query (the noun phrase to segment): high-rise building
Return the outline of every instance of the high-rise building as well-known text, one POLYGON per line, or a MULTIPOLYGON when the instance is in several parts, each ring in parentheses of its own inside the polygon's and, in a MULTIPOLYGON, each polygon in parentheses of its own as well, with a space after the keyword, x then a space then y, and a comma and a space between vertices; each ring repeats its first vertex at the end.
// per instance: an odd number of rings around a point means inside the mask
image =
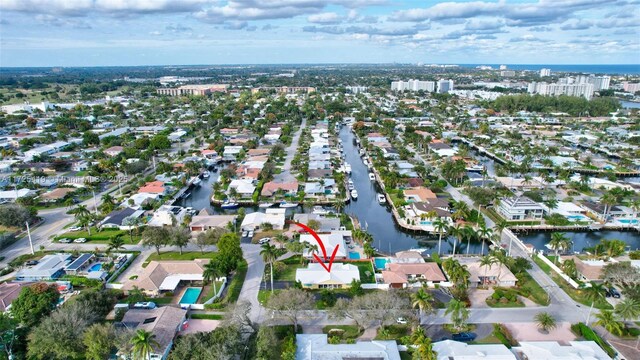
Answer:
POLYGON ((591 99, 594 91, 594 85, 590 83, 554 83, 550 84, 542 82, 540 83, 533 82, 528 85, 528 93, 549 96, 557 96, 562 95, 583 97, 589 100, 591 99))
POLYGON ((500 72, 500 75, 503 77, 511 77, 515 76, 515 71, 511 70, 504 70, 500 72))
POLYGON ((499 70, 505 70, 507 69, 507 65, 500 65, 499 68, 499 70))
POLYGON ((626 81, 622 83, 624 91, 632 93, 636 93, 636 92, 640 91, 640 83, 634 83, 626 82, 626 81))
POLYGON ((453 80, 450 79, 446 80, 442 79, 438 81, 437 86, 437 92, 440 93, 446 93, 450 91, 454 90, 454 84, 453 80))
POLYGON ((608 76, 590 76, 587 82, 593 84, 595 92, 596 91, 605 90, 609 89, 610 83, 610 77, 608 76))
POLYGON ((551 72, 551 70, 547 68, 544 68, 540 69, 540 76, 543 77, 550 76, 551 72))
POLYGON ((393 81, 391 84, 391 91, 404 91, 406 90, 411 91, 417 91, 421 90, 429 92, 435 92, 435 83, 432 81, 423 81, 411 79, 407 81, 393 81))

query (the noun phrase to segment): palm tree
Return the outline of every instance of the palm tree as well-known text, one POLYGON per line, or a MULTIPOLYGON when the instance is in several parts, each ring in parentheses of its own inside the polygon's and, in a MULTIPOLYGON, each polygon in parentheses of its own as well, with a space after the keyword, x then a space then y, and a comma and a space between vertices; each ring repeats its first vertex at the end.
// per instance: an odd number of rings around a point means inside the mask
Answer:
POLYGON ((461 330, 464 327, 465 323, 469 316, 469 311, 466 307, 466 303, 462 301, 458 300, 454 298, 454 299, 450 300, 448 304, 447 308, 445 312, 445 316, 451 314, 451 320, 455 329, 461 330))
POLYGON ((548 333, 550 329, 551 330, 556 328, 557 326, 555 318, 550 314, 546 312, 542 312, 535 315, 534 319, 537 324, 538 328, 543 332, 548 333))
POLYGON ((467 239, 467 246, 466 255, 468 255, 470 250, 470 243, 471 239, 476 237, 477 236, 476 232, 473 227, 467 225, 462 229, 463 231, 464 237, 468 238, 467 239))
POLYGON ((602 195, 600 202, 604 205, 605 205, 603 217, 604 217, 604 221, 606 222, 608 217, 608 214, 612 206, 617 204, 616 203, 618 202, 616 197, 613 193, 609 192, 607 192, 602 195))
POLYGON ((442 254, 441 253, 441 244, 443 232, 447 230, 448 226, 448 222, 442 219, 442 218, 438 218, 433 222, 434 228, 438 233, 439 234, 438 245, 438 255, 442 254))
POLYGON ((591 281, 590 283, 591 287, 587 287, 583 290, 585 297, 589 300, 591 300, 591 304, 587 319, 586 325, 589 325, 590 318, 595 302, 604 297, 606 290, 602 284, 591 281))
POLYGON ((143 359, 150 360, 153 350, 153 346, 159 346, 159 343, 155 339, 156 336, 150 332, 142 329, 138 329, 131 341, 133 348, 133 352, 136 359, 143 359))
POLYGON ((618 335, 618 336, 622 335, 624 331, 624 327, 622 323, 616 319, 613 311, 609 310, 600 310, 599 314, 596 315, 597 320, 595 324, 603 327, 610 333, 614 335, 618 335))
POLYGON ((431 312, 433 309, 432 304, 433 300, 433 296, 422 288, 415 293, 411 294, 412 308, 418 308, 421 316, 425 313, 431 312))
POLYGON ((280 248, 284 247, 284 243, 285 245, 289 240, 289 238, 285 235, 281 233, 276 235, 273 238, 274 241, 280 245, 280 248))
POLYGON ((487 274, 488 270, 491 269, 492 265, 497 263, 498 259, 495 257, 490 255, 486 255, 481 258, 480 263, 480 267, 484 266, 485 268, 484 275, 484 279, 483 283, 488 283, 487 274))
POLYGON ((224 275, 221 270, 218 262, 216 262, 212 259, 210 262, 204 265, 203 277, 204 283, 212 283, 214 288, 214 294, 217 294, 217 289, 216 282, 218 278, 224 275))
POLYGON ((272 293, 274 289, 273 286, 273 262, 275 261, 277 254, 277 250, 275 246, 268 243, 266 243, 262 245, 262 249, 260 252, 260 254, 265 262, 269 263, 270 267, 271 287, 271 291, 272 293))
POLYGON ((454 237, 454 243, 452 251, 452 256, 455 257, 455 253, 457 242, 463 235, 462 230, 462 229, 459 224, 455 224, 454 226, 450 226, 448 229, 448 233, 454 237))
POLYGON ((553 248, 555 252, 555 256, 554 263, 558 264, 557 263, 557 262, 559 255, 559 250, 561 249, 565 250, 569 247, 570 241, 565 235, 564 233, 552 233, 551 238, 549 245, 553 248))
POLYGON ((640 315, 640 302, 631 298, 627 297, 617 304, 614 311, 616 315, 623 319, 625 322, 629 319, 637 319, 640 315))
POLYGON ((476 232, 482 243, 481 246, 482 246, 480 255, 481 254, 482 256, 484 254, 484 250, 485 240, 487 240, 491 239, 493 235, 493 231, 489 228, 487 228, 484 224, 479 227, 476 232))
POLYGON ((423 327, 418 327, 411 333, 410 339, 412 343, 415 347, 413 351, 412 359, 427 360, 437 360, 437 354, 433 350, 431 340, 425 333, 423 327))
POLYGON ((119 234, 114 237, 110 238, 108 245, 108 251, 117 251, 120 249, 124 249, 124 241, 122 238, 122 234, 119 234))

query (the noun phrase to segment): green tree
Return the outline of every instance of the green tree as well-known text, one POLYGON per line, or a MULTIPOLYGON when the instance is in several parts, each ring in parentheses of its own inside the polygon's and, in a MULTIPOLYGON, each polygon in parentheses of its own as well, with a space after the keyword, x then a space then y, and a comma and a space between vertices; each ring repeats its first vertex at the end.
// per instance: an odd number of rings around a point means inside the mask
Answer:
POLYGON ((640 302, 637 300, 627 297, 619 302, 615 307, 614 311, 616 315, 623 319, 624 322, 630 319, 637 319, 640 315, 640 302))
POLYGON ((214 294, 218 294, 216 285, 217 279, 224 275, 216 259, 210 259, 209 263, 205 264, 203 274, 203 279, 205 283, 212 283, 214 288, 214 294))
POLYGON ((616 319, 614 312, 610 310, 601 310, 596 316, 597 320, 595 324, 603 327, 610 333, 614 335, 618 335, 618 336, 622 335, 624 331, 624 327, 622 323, 616 319))
POLYGON ((359 296, 365 293, 362 287, 362 283, 359 281, 355 279, 353 279, 350 285, 349 292, 352 296, 359 296))
POLYGON ((568 249, 570 244, 570 240, 562 233, 551 233, 551 239, 549 245, 555 252, 555 256, 554 263, 558 264, 557 263, 559 255, 559 251, 568 249))
POLYGON ((147 227, 142 234, 142 243, 144 246, 153 247, 155 248, 158 255, 160 254, 160 248, 164 247, 169 243, 170 235, 169 230, 163 227, 147 227))
POLYGON ((415 293, 411 294, 411 304, 413 308, 418 308, 421 316, 426 313, 430 313, 433 309, 432 303, 434 299, 432 295, 428 292, 423 289, 425 288, 421 288, 415 293))
POLYGON ((114 339, 115 335, 113 327, 111 324, 94 324, 86 330, 83 336, 83 343, 86 349, 85 354, 85 358, 88 360, 104 360, 108 359, 115 345, 114 339))
POLYGON ((151 355, 154 351, 152 347, 160 345, 155 339, 155 334, 142 329, 138 329, 131 341, 133 348, 133 352, 136 359, 145 360, 151 360, 151 355))
POLYGON ((221 236, 220 240, 218 242, 218 252, 217 257, 220 261, 221 269, 227 274, 235 270, 238 264, 243 258, 242 250, 240 244, 240 240, 236 233, 228 233, 221 236))
POLYGON ((438 255, 441 255, 441 248, 442 236, 444 232, 448 229, 448 222, 441 218, 437 218, 433 223, 435 231, 437 231, 439 235, 438 242, 438 255))
POLYGON ((606 290, 602 284, 591 281, 590 286, 583 288, 584 295, 587 299, 591 301, 591 304, 589 312, 588 319, 586 325, 589 325, 589 321, 592 310, 595 304, 599 300, 604 299, 605 294, 606 290))
POLYGON ((171 245, 178 247, 181 256, 183 252, 183 247, 185 247, 189 242, 191 238, 191 233, 188 228, 180 227, 173 227, 169 232, 170 239, 169 241, 171 245))
POLYGON ((18 321, 13 318, 6 312, 0 314, 0 347, 4 352, 7 359, 12 359, 14 354, 14 348, 19 342, 19 333, 18 329, 19 325, 18 321))
POLYGON ((122 235, 118 235, 109 239, 108 247, 107 248, 109 252, 113 251, 117 251, 123 249, 124 249, 124 240, 122 239, 122 235))
POLYGON ((454 329, 460 330, 464 328, 466 321, 469 317, 469 311, 466 306, 465 302, 455 299, 449 300, 449 302, 445 311, 445 315, 451 315, 451 319, 454 329))
POLYGON ((12 317, 27 327, 32 327, 38 323, 55 309, 59 298, 59 294, 55 286, 42 283, 36 283, 22 288, 18 297, 12 302, 11 311, 12 317))
POLYGON ((274 288, 273 287, 273 263, 277 257, 277 250, 275 246, 268 243, 266 243, 261 246, 260 256, 261 255, 264 261, 270 265, 270 270, 271 292, 273 293, 274 288))
POLYGON ((274 315, 280 317, 287 319, 294 325, 294 329, 297 329, 299 318, 307 311, 315 308, 315 301, 312 295, 304 290, 293 288, 288 288, 272 294, 267 302, 266 307, 274 311, 274 315))

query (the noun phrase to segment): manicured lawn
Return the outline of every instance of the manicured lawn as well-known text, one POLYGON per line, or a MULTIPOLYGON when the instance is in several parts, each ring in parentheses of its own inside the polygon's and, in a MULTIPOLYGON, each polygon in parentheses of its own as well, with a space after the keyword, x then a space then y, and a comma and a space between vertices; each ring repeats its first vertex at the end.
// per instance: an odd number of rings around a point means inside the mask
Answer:
POLYGON ((472 344, 502 344, 501 340, 496 337, 496 336, 492 334, 484 338, 470 342, 472 344))
MULTIPOLYGON (((205 302, 212 298, 215 294, 214 292, 214 288, 212 284, 207 284, 203 289, 203 294, 206 294, 206 296, 201 296, 201 302, 205 302)), ((223 283, 222 281, 215 281, 215 285, 216 285, 215 289, 219 292, 221 288, 223 283)))
MULTIPOLYGON (((294 263, 290 264, 285 264, 283 271, 275 272, 274 281, 295 281, 296 271, 299 268, 303 268, 307 266, 300 263, 298 259, 294 263)), ((265 266, 265 271, 268 271, 269 265, 265 266)))
POLYGON ((493 308, 510 308, 525 307, 524 303, 520 301, 510 302, 503 303, 499 301, 494 301, 486 300, 487 305, 493 308))
POLYGON ((362 333, 357 326, 353 325, 330 325, 323 327, 323 333, 328 335, 330 331, 334 329, 342 330, 341 337, 343 341, 351 339, 355 339, 361 335, 362 333))
POLYGON ((404 336, 411 334, 411 329, 409 325, 396 324, 398 325, 390 325, 379 328, 377 334, 375 338, 377 340, 398 340, 404 336), (382 336, 385 330, 388 334, 386 336, 382 336))
POLYGON ((214 320, 221 320, 223 319, 223 315, 217 314, 206 314, 198 313, 194 313, 190 315, 191 319, 195 319, 214 320))
POLYGON ((203 253, 199 252, 186 252, 186 251, 181 254, 178 252, 161 252, 159 255, 155 252, 150 255, 144 262, 142 267, 146 267, 150 261, 169 260, 186 260, 205 259, 209 259, 213 258, 216 253, 214 252, 207 252, 203 253))
POLYGON ((366 261, 368 262, 353 262, 350 264, 356 265, 359 269, 360 275, 360 279, 361 283, 375 283, 375 277, 374 272, 373 265, 371 261, 366 261))
POLYGON ((527 273, 523 271, 523 273, 516 275, 518 279, 518 285, 516 289, 519 294, 528 298, 538 304, 546 306, 549 305, 549 299, 548 295, 536 281, 527 273))
MULTIPOLYGON (((542 269, 544 271, 557 283, 560 288, 564 291, 574 300, 582 304, 587 306, 591 306, 591 300, 585 297, 585 291, 580 289, 576 289, 564 280, 547 265, 541 260, 536 257, 534 260, 542 269)), ((608 303, 604 297, 597 300, 594 304, 594 307, 600 309, 613 309, 612 305, 608 303)))
POLYGON ((224 308, 227 305, 236 303, 238 298, 246 276, 248 265, 244 259, 239 265, 232 277, 230 282, 228 282, 226 293, 222 299, 218 299, 217 301, 210 305, 206 305, 207 308, 218 309, 224 308))
MULTIPOLYGON (((259 290, 258 295, 258 300, 260 303, 260 304, 264 306, 266 304, 270 297, 272 292, 270 291, 272 290, 259 290)), ((274 293, 278 292, 280 290, 274 290, 274 293)))
POLYGON ((133 234, 133 240, 132 242, 128 231, 124 230, 114 229, 104 229, 99 232, 97 228, 93 227, 91 229, 91 235, 85 230, 78 231, 72 232, 68 232, 54 238, 55 242, 56 241, 62 238, 74 239, 81 238, 86 238, 90 243, 108 244, 111 238, 121 235, 122 239, 125 244, 136 244, 140 242, 141 236, 133 234))

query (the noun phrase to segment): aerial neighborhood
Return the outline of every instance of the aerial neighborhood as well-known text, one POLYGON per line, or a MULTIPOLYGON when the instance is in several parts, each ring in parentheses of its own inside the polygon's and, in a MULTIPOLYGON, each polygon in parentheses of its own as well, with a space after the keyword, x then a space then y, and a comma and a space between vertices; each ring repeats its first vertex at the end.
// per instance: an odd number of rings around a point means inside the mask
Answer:
POLYGON ((637 86, 640 76, 512 68, 419 65, 359 66, 266 66, 136 67, 123 71, 36 68, 3 72, 0 116, 0 346, 6 359, 515 359, 639 359, 640 310, 640 121, 637 86))

